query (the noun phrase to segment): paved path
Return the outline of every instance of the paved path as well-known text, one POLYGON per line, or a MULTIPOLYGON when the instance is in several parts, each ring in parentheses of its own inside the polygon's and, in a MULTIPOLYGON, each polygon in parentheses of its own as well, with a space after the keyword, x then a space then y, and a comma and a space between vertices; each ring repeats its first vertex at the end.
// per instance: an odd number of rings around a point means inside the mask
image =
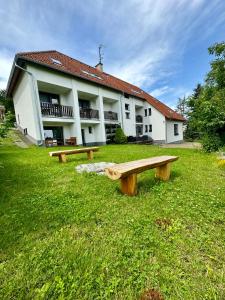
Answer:
POLYGON ((163 148, 180 148, 195 149, 201 149, 201 144, 197 142, 183 142, 185 143, 175 144, 164 144, 160 146, 163 148))
POLYGON ((19 147, 22 148, 28 148, 30 144, 28 141, 27 143, 25 139, 22 135, 17 129, 13 129, 12 132, 11 136, 13 140, 13 143, 19 147))

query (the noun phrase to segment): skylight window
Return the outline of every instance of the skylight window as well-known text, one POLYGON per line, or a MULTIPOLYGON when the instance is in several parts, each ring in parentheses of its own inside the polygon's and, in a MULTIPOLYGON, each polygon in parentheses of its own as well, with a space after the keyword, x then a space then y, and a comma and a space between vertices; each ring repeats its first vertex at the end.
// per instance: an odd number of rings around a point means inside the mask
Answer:
POLYGON ((141 92, 131 89, 131 91, 137 94, 141 94, 141 92))
POLYGON ((62 64, 59 60, 52 58, 51 59, 53 63, 58 65, 62 65, 62 64))
POLYGON ((81 70, 83 73, 92 77, 95 78, 102 80, 103 80, 101 77, 93 73, 87 72, 89 71, 81 70))

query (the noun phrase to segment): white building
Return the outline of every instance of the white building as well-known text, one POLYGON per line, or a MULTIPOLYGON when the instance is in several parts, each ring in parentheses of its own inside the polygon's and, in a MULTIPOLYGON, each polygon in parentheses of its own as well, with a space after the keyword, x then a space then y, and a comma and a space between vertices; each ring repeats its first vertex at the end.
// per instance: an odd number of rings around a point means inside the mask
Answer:
POLYGON ((102 71, 102 64, 98 64, 95 68, 87 65, 56 51, 18 53, 15 57, 7 87, 7 94, 13 98, 15 109, 16 119, 18 126, 34 144, 43 145, 46 138, 56 138, 59 144, 63 144, 69 137, 76 137, 77 145, 99 145, 104 144, 112 138, 117 126, 121 126, 127 136, 135 136, 146 135, 150 137, 157 143, 168 143, 179 142, 183 140, 183 132, 182 127, 184 118, 161 102, 137 87, 121 80, 102 71))

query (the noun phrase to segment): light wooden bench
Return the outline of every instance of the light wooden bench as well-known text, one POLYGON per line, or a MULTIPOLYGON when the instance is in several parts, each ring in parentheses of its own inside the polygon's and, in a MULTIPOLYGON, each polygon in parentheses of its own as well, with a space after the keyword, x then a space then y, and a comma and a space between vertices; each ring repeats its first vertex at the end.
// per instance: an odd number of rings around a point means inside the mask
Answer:
POLYGON ((99 147, 91 147, 87 148, 84 148, 68 150, 63 150, 59 151, 49 152, 49 154, 51 157, 54 156, 58 156, 59 160, 59 162, 63 162, 65 163, 67 161, 66 156, 69 155, 83 153, 87 153, 87 157, 89 160, 93 159, 93 153, 98 151, 99 149, 99 147))
POLYGON ((139 160, 118 164, 112 167, 106 168, 105 171, 107 175, 110 179, 114 180, 121 179, 121 190, 123 194, 126 194, 131 196, 136 195, 137 191, 137 174, 142 172, 146 170, 156 168, 155 178, 156 177, 165 181, 170 179, 170 163, 177 160, 179 158, 176 156, 161 156, 139 160))

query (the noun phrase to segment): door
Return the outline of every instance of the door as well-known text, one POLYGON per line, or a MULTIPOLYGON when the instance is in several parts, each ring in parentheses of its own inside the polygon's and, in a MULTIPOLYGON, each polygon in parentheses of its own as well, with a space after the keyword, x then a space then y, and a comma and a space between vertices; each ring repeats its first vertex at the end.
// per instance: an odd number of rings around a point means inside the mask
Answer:
POLYGON ((138 137, 142 135, 143 135, 143 125, 136 125, 136 136, 138 137))
POLYGON ((81 129, 82 138, 82 142, 83 146, 86 146, 85 133, 85 129, 81 129))
POLYGON ((44 126, 44 131, 45 139, 52 139, 57 140, 57 144, 62 145, 64 144, 63 129, 63 127, 57 126, 44 126))

